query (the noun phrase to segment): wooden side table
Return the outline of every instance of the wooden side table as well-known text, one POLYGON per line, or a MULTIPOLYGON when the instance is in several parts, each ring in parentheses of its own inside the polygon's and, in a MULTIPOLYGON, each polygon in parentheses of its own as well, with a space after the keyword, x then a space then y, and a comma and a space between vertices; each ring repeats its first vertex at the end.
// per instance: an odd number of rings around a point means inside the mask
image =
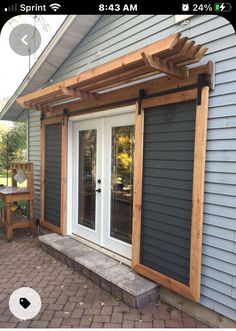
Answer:
POLYGON ((13 236, 13 230, 20 228, 25 228, 29 227, 32 234, 35 234, 35 227, 33 207, 33 196, 30 191, 30 190, 22 188, 14 187, 6 187, 0 189, 0 199, 5 202, 4 222, 6 227, 6 236, 8 241, 12 240, 13 236), (29 212, 28 210, 29 217, 15 220, 12 213, 11 208, 12 203, 15 203, 19 201, 28 201, 29 205, 29 212))

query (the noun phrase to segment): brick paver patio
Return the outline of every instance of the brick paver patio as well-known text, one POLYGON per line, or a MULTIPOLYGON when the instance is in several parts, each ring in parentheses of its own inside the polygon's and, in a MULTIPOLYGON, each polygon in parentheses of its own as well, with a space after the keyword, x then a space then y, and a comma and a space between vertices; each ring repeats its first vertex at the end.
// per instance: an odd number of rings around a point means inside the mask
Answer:
POLYGON ((157 304, 153 303, 141 309, 137 309, 131 308, 122 302, 118 301, 104 290, 87 279, 76 271, 64 265, 42 250, 39 246, 37 238, 31 239, 23 231, 19 231, 15 236, 15 241, 10 243, 6 242, 2 232, 0 232, 0 328, 8 328, 23 327, 40 328, 51 327, 56 328, 60 327, 67 328, 85 328, 89 327, 94 328, 143 328, 186 327, 191 328, 198 327, 202 328, 208 326, 197 320, 167 304, 163 303, 157 304), (8 302, 10 294, 16 289, 25 286, 33 287, 40 294, 42 301, 42 308, 40 313, 32 320, 24 321, 20 321, 13 316, 8 307, 8 302))

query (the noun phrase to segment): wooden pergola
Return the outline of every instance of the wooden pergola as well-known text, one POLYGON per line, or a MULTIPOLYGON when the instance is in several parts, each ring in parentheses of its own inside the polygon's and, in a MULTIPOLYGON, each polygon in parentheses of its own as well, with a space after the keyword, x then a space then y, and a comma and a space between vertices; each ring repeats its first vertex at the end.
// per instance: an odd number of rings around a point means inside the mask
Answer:
MULTIPOLYGON (((189 69, 187 65, 199 62, 208 49, 186 37, 181 37, 181 33, 177 33, 166 38, 153 43, 128 54, 64 80, 51 85, 29 94, 18 98, 17 102, 24 108, 39 110, 45 112, 56 112, 66 108, 73 110, 83 108, 85 104, 101 105, 112 95, 110 91, 103 93, 104 90, 110 89, 115 87, 117 94, 117 89, 125 84, 145 78, 164 73, 169 77, 173 77, 183 80, 189 79, 189 69)), ((120 93, 121 100, 123 93, 120 93)))

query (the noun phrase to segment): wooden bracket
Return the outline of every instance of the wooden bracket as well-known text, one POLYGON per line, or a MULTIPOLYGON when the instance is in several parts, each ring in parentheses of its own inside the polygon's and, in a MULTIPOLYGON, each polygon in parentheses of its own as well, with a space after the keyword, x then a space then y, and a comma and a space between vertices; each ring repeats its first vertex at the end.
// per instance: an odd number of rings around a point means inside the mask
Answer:
POLYGON ((159 71, 167 74, 168 75, 177 76, 175 77, 181 78, 185 78, 189 77, 189 69, 183 66, 184 67, 178 67, 173 64, 174 63, 169 62, 169 63, 166 61, 157 57, 151 56, 153 55, 148 55, 147 53, 143 52, 141 54, 145 64, 148 68, 151 68, 159 70, 159 71))
POLYGON ((29 109, 29 105, 28 107, 27 102, 21 102, 17 101, 17 102, 22 108, 29 109))
POLYGON ((31 102, 24 102, 24 106, 22 105, 25 109, 26 108, 30 109, 32 105, 32 104, 29 103, 31 102))
POLYGON ((42 111, 49 112, 49 106, 47 105, 42 105, 42 111))
POLYGON ((77 90, 73 88, 69 88, 63 87, 65 88, 61 88, 61 90, 64 95, 76 98, 79 98, 87 100, 96 100, 98 97, 99 96, 95 93, 91 93, 78 90, 77 90))
POLYGON ((79 97, 75 90, 71 88, 69 88, 63 87, 65 88, 61 88, 61 91, 63 94, 64 95, 72 97, 79 97))
POLYGON ((25 104, 27 107, 28 108, 35 109, 36 110, 43 111, 43 106, 39 104, 31 102, 25 102, 25 104))

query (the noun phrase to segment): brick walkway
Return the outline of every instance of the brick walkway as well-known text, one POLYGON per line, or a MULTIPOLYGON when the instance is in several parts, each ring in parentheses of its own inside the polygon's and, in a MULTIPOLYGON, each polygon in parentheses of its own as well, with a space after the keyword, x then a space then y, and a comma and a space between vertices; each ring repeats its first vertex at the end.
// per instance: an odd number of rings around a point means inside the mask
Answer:
POLYGON ((207 327, 206 325, 194 319, 188 315, 164 303, 158 305, 154 304, 149 305, 140 310, 131 308, 122 302, 118 301, 105 291, 77 272, 58 261, 43 251, 39 246, 37 239, 32 239, 19 230, 14 242, 8 244, 0 232, 0 328, 30 327, 32 328, 57 327, 106 328, 119 328, 123 327, 127 328, 178 327, 207 327), (12 315, 8 307, 9 296, 15 289, 24 286, 28 286, 33 288, 40 294, 42 301, 42 310, 33 320, 21 322, 12 315))

